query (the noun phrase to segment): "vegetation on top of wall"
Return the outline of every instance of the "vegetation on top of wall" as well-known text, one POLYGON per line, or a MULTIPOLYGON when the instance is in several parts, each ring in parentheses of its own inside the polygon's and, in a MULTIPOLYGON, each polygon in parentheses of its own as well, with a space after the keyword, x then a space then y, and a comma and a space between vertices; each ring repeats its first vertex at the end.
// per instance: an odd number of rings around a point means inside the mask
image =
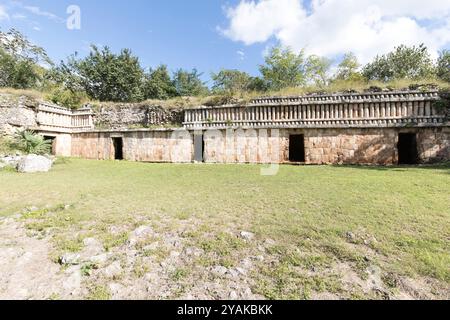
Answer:
POLYGON ((348 92, 361 92, 368 89, 377 90, 395 90, 407 88, 419 88, 424 84, 434 83, 438 88, 450 88, 450 51, 446 50, 442 51, 437 60, 433 60, 428 49, 423 45, 409 47, 404 45, 397 46, 391 53, 376 56, 373 61, 362 67, 354 53, 348 52, 339 62, 315 55, 307 56, 304 50, 296 53, 290 48, 277 45, 268 51, 263 64, 259 66, 260 75, 253 76, 243 71, 224 69, 210 75, 212 82, 209 86, 201 80, 203 74, 195 69, 190 71, 179 69, 171 74, 167 65, 161 65, 154 68, 143 68, 138 57, 128 49, 123 49, 118 53, 113 53, 109 47, 100 48, 93 45, 88 56, 80 58, 76 53, 57 65, 52 62, 44 49, 31 43, 20 33, 13 29, 8 32, 0 32, 0 87, 7 91, 22 89, 24 94, 43 99, 71 108, 77 108, 89 102, 95 104, 107 102, 154 104, 172 108, 233 103, 245 101, 261 96, 300 95, 315 93, 348 92), (334 75, 330 70, 333 65, 337 67, 334 75))

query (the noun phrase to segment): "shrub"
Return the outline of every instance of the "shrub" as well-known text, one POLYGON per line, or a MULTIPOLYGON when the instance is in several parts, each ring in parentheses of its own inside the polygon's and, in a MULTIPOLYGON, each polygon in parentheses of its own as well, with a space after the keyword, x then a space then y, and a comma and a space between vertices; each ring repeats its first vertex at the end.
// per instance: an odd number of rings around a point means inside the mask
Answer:
POLYGON ((24 130, 17 133, 16 136, 15 147, 19 150, 24 152, 28 154, 36 154, 41 155, 50 153, 52 145, 50 140, 46 140, 41 136, 37 134, 33 131, 28 130, 24 130))
POLYGON ((58 88, 52 90, 50 94, 46 97, 52 102, 71 109, 76 109, 82 106, 88 99, 87 94, 83 92, 74 92, 68 89, 58 88))

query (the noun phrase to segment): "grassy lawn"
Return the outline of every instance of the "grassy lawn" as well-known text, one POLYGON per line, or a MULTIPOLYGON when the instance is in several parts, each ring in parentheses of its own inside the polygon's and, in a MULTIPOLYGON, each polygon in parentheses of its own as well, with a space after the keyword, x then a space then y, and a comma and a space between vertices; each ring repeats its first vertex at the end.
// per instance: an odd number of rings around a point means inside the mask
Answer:
MULTIPOLYGON (((267 298, 307 299, 321 293, 328 293, 343 298, 378 298, 376 291, 366 292, 359 285, 349 285, 343 279, 343 273, 365 281, 372 276, 370 270, 378 270, 383 286, 393 294, 401 289, 400 278, 431 280, 445 297, 450 284, 450 166, 411 168, 349 167, 325 166, 282 166, 276 176, 260 176, 260 166, 244 165, 192 165, 158 164, 60 159, 51 172, 44 174, 20 174, 7 170, 0 171, 0 216, 22 213, 26 207, 36 207, 22 217, 30 231, 45 232, 51 236, 55 257, 65 252, 82 250, 82 240, 90 236, 100 239, 109 251, 124 245, 130 232, 142 225, 149 225, 162 237, 176 234, 185 247, 202 249, 202 254, 177 265, 170 273, 169 281, 182 285, 175 297, 191 290, 212 266, 236 267, 244 257, 258 257, 249 276, 251 291, 267 298), (253 232, 254 238, 250 240, 238 236, 243 231, 253 232), (121 228, 119 234, 110 232, 112 227, 121 228)), ((141 256, 163 261, 171 253, 165 249, 142 250, 141 256)), ((142 259, 134 263, 135 278, 142 277, 148 270, 142 259)), ((90 283, 96 288, 104 288, 102 283, 90 283)))

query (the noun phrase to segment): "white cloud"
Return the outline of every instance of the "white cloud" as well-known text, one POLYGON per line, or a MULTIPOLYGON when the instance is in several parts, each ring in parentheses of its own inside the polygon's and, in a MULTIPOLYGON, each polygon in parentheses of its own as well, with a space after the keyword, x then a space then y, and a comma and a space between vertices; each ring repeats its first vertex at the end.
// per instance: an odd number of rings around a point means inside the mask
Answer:
POLYGON ((9 16, 7 12, 5 7, 0 5, 0 21, 3 20, 9 20, 9 16))
POLYGON ((25 20, 27 17, 25 15, 18 13, 17 14, 13 14, 12 17, 13 19, 20 20, 25 20))
POLYGON ((244 60, 245 60, 245 52, 241 50, 237 50, 239 51, 236 51, 236 53, 241 61, 244 60))
POLYGON ((237 6, 226 9, 226 15, 229 20, 229 26, 220 32, 234 41, 240 41, 248 45, 256 43, 263 43, 274 37, 284 45, 290 46, 295 50, 306 48, 307 53, 332 57, 350 51, 355 52, 361 62, 367 62, 377 53, 386 53, 399 44, 411 45, 425 43, 435 56, 437 51, 450 43, 450 1, 430 0, 312 0, 310 8, 306 8, 301 0, 263 0, 255 1, 241 0, 237 6))
POLYGON ((66 21, 64 19, 50 12, 42 10, 42 9, 36 6, 23 6, 24 9, 36 15, 45 17, 51 20, 62 23, 62 22, 66 21))

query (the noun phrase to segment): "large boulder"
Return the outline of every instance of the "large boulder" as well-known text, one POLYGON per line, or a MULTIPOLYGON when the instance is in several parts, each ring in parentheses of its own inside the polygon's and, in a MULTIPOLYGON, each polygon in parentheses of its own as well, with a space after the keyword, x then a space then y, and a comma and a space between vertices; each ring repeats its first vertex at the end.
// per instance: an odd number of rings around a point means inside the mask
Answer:
POLYGON ((17 166, 17 170, 22 173, 47 172, 51 169, 53 162, 52 160, 44 156, 36 155, 26 155, 28 156, 23 156, 20 160, 17 166))
POLYGON ((5 166, 10 166, 16 168, 21 158, 21 156, 7 156, 3 157, 0 157, 0 167, 5 166))

